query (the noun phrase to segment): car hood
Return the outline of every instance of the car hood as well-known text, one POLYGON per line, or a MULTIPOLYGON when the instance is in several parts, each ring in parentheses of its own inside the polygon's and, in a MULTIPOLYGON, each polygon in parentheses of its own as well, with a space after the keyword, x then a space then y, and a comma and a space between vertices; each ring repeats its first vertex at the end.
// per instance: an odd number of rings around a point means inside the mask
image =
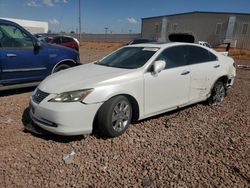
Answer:
POLYGON ((78 90, 83 89, 94 88, 94 87, 106 84, 118 77, 124 75, 133 71, 133 69, 126 69, 116 68, 104 66, 93 64, 84 64, 86 65, 81 65, 76 67, 61 71, 57 73, 53 74, 45 79, 46 80, 42 81, 38 87, 41 90, 45 92, 52 93, 56 94, 64 92, 78 90))

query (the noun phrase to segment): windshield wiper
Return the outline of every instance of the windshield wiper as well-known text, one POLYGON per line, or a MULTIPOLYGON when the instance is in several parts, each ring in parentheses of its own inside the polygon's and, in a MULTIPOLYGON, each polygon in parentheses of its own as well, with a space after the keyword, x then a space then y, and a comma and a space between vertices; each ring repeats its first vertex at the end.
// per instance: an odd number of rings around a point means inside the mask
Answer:
POLYGON ((98 65, 100 65, 110 67, 116 67, 110 64, 102 64, 98 62, 95 63, 98 65))

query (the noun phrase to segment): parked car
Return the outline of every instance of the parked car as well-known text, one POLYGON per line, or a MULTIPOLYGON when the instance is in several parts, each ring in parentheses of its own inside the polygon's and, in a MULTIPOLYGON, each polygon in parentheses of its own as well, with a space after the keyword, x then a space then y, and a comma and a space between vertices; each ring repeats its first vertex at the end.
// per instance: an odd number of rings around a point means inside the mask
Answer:
POLYGON ((211 48, 211 46, 208 42, 202 41, 198 41, 198 44, 204 46, 209 47, 207 48, 211 48))
POLYGON ((148 39, 138 38, 139 39, 135 39, 127 43, 127 45, 137 44, 146 43, 154 43, 158 41, 152 39, 148 39))
POLYGON ((215 51, 197 44, 179 43, 169 43, 165 44, 144 44, 130 45, 119 49, 94 64, 88 64, 60 72, 47 77, 37 88, 32 95, 30 99, 30 116, 34 123, 40 127, 55 134, 64 135, 74 135, 87 134, 93 132, 93 123, 97 122, 100 130, 105 136, 112 137, 121 135, 128 127, 131 121, 139 120, 196 103, 207 100, 210 104, 215 105, 222 102, 225 98, 227 89, 233 84, 236 73, 234 65, 234 60, 215 51))
POLYGON ((79 41, 75 38, 70 36, 60 35, 57 35, 53 36, 48 36, 44 38, 44 41, 51 44, 56 44, 71 48, 77 50, 75 51, 79 51, 79 41))
POLYGON ((13 22, 1 19, 0 20, 0 90, 4 90, 8 89, 24 87, 37 85, 42 80, 47 76, 51 74, 76 65, 80 63, 79 60, 79 53, 74 50, 67 48, 59 46, 46 44, 40 41, 27 31, 19 25, 13 22))

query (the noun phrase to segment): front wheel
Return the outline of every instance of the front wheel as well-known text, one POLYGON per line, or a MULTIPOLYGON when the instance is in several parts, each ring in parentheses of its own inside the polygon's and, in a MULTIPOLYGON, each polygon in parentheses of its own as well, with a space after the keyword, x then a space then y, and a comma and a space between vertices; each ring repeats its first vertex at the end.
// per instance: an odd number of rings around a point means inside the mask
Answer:
POLYGON ((53 73, 59 72, 59 71, 67 69, 71 67, 70 65, 64 64, 59 64, 61 65, 57 65, 54 69, 53 73))
POLYGON ((214 105, 212 106, 220 104, 224 99, 226 95, 226 89, 224 83, 221 81, 217 81, 214 86, 212 90, 212 91, 211 95, 208 100, 209 105, 214 105))
POLYGON ((103 135, 110 137, 115 137, 119 136, 124 133, 129 126, 132 116, 132 108, 130 103, 128 99, 124 96, 119 96, 112 98, 103 104, 98 113, 97 117, 99 130, 103 133, 103 135))

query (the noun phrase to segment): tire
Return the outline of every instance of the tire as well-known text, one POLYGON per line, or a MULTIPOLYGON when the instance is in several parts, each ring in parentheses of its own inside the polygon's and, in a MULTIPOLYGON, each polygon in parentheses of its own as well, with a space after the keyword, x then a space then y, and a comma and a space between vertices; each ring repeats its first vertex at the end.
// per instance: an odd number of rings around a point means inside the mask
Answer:
POLYGON ((122 135, 126 130, 128 128, 131 121, 132 115, 132 108, 130 103, 128 99, 124 96, 119 96, 112 98, 104 103, 101 107, 97 115, 98 126, 99 130, 102 134, 103 135, 109 137, 116 137, 122 135))
POLYGON ((61 64, 57 66, 56 66, 53 72, 54 73, 59 72, 59 71, 67 69, 71 67, 70 65, 65 64, 61 64))
POLYGON ((224 99, 226 95, 226 91, 225 84, 221 81, 217 81, 214 86, 212 90, 211 96, 209 97, 208 101, 209 105, 214 106, 220 104, 224 99))

